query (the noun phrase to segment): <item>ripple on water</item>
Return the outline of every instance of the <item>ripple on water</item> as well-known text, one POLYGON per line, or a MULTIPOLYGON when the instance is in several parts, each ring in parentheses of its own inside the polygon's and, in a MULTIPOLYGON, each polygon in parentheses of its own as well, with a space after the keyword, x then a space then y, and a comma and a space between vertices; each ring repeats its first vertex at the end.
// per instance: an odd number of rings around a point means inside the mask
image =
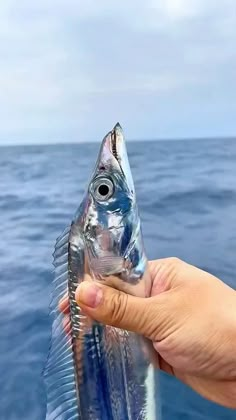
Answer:
MULTIPOLYGON (((45 416, 45 397, 41 373, 47 354, 50 336, 50 321, 47 315, 52 281, 52 254, 56 238, 69 223, 81 199, 88 179, 95 163, 98 145, 67 145, 48 147, 40 146, 34 147, 2 148, 0 158, 0 261, 1 265, 0 280, 0 317, 1 321, 0 336, 0 420, 42 420, 45 416)), ((235 287, 236 257, 236 233, 234 227, 236 223, 236 141, 203 141, 149 142, 129 143, 129 152, 142 221, 146 249, 150 258, 177 256, 210 271, 235 287)), ((235 411, 226 410, 206 401, 173 379, 162 375, 163 420, 206 420, 235 420, 235 411)))

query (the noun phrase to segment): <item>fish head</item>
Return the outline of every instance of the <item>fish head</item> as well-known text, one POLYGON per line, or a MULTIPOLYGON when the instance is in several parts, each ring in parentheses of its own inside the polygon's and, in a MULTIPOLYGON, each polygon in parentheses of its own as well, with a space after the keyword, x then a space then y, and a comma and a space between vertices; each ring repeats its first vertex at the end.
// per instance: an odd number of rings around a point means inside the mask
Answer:
POLYGON ((134 186, 129 163, 127 153, 123 132, 119 123, 117 123, 113 130, 108 133, 103 140, 93 174, 89 187, 89 192, 93 200, 93 204, 99 216, 98 224, 99 223, 105 227, 112 214, 118 217, 114 217, 114 226, 119 227, 119 222, 120 218, 126 215, 132 210, 136 203, 134 186))
MULTIPOLYGON (((80 225, 84 240, 88 264, 91 275, 96 279, 103 280, 109 278, 113 278, 112 285, 123 289, 120 284, 117 286, 118 277, 123 284, 137 286, 145 271, 146 263, 135 193, 134 185, 129 163, 123 132, 121 127, 118 122, 115 127, 104 138, 101 145, 97 160, 81 210, 80 225)), ((144 295, 143 293, 136 290, 134 294, 144 295)))

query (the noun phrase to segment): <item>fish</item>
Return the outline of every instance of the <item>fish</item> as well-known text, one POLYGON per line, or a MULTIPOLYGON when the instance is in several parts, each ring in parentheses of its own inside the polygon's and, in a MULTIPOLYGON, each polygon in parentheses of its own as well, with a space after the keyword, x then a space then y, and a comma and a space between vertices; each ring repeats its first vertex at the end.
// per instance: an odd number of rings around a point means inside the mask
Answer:
POLYGON ((47 399, 46 420, 160 420, 161 416, 155 383, 155 369, 150 354, 146 339, 137 334, 100 323, 91 319, 81 311, 75 299, 75 292, 79 284, 86 279, 102 283, 136 296, 145 298, 150 296, 152 284, 145 251, 135 190, 122 128, 118 122, 112 130, 107 133, 102 142, 93 172, 80 204, 71 223, 57 239, 54 252, 54 275, 52 300, 50 305, 52 321, 51 343, 48 357, 44 372, 47 399), (63 317, 58 308, 59 301, 67 293, 69 297, 69 334, 63 327, 63 317))

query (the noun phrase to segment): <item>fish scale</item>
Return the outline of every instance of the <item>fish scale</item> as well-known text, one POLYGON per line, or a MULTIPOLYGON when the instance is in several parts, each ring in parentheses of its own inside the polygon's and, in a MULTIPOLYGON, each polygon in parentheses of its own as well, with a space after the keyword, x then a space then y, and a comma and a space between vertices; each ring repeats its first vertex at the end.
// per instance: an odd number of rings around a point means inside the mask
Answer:
POLYGON ((121 127, 118 123, 105 137, 102 143, 96 165, 83 199, 71 224, 57 240, 54 253, 55 278, 53 283, 54 289, 51 302, 52 328, 51 346, 44 374, 46 383, 47 401, 46 420, 161 420, 158 411, 158 392, 155 388, 154 379, 154 369, 151 362, 150 346, 146 346, 146 341, 134 333, 103 325, 82 314, 76 302, 75 293, 78 286, 86 278, 90 276, 91 281, 99 281, 134 295, 144 297, 150 295, 151 281, 148 271, 134 188, 121 127), (68 293, 69 302, 69 332, 63 329, 63 317, 58 308, 59 299, 68 293))

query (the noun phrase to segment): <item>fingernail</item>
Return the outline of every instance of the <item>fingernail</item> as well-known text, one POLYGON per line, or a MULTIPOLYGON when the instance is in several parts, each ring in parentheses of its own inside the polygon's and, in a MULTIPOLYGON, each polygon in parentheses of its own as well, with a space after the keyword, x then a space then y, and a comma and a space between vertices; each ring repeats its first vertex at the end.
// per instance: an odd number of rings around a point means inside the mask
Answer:
POLYGON ((101 301, 103 296, 102 289, 98 286, 95 284, 90 283, 92 282, 88 282, 84 281, 86 282, 81 283, 77 289, 76 294, 76 299, 78 302, 83 304, 91 308, 95 308, 99 305, 101 301))

